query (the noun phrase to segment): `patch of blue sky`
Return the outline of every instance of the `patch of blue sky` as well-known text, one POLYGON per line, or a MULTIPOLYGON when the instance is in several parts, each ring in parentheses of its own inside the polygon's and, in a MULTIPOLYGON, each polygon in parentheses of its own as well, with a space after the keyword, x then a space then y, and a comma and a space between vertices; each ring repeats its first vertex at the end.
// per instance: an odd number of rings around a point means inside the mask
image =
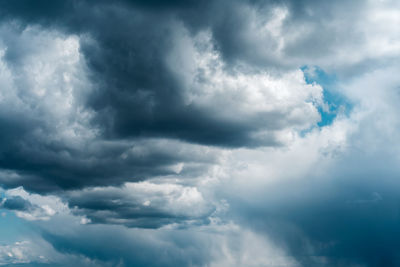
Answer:
MULTIPOLYGON (((28 222, 23 219, 17 217, 14 212, 4 209, 0 209, 0 245, 4 245, 11 244, 15 242, 23 240, 25 236, 29 234, 32 230, 28 222)), ((0 195, 2 199, 5 197, 4 192, 3 193, 0 188, 0 195)))
POLYGON ((323 89, 323 94, 324 102, 326 106, 319 106, 318 108, 321 118, 321 120, 317 123, 318 127, 323 127, 332 124, 334 120, 337 116, 340 113, 348 115, 352 109, 353 105, 344 95, 340 93, 340 88, 338 88, 338 80, 335 74, 331 74, 326 72, 318 66, 304 66, 300 68, 304 72, 305 81, 309 84, 319 84, 323 89))
POLYGON ((22 234, 28 230, 28 228, 25 221, 22 219, 15 216, 14 212, 6 210, 0 209, 0 245, 9 244, 18 241, 20 241, 19 238, 22 234))

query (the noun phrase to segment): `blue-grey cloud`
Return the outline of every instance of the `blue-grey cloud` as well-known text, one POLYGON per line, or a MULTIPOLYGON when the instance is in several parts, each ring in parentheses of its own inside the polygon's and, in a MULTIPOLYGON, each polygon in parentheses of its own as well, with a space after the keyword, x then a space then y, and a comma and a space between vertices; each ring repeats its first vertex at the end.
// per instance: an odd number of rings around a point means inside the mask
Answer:
POLYGON ((160 1, 154 0, 78 1, 0 1, 0 186, 5 189, 0 207, 28 220, 38 234, 35 238, 46 245, 46 251, 34 250, 27 242, 0 246, 0 264, 112 266, 396 266, 400 264, 396 251, 398 245, 398 150, 399 126, 397 106, 399 99, 398 63, 400 43, 398 32, 399 5, 394 1, 220 1, 160 1), (329 112, 330 101, 324 102, 324 88, 306 77, 315 73, 303 66, 315 66, 337 77, 335 92, 354 105, 351 111, 345 112, 338 108, 336 117, 328 123, 319 124, 322 112, 329 112))

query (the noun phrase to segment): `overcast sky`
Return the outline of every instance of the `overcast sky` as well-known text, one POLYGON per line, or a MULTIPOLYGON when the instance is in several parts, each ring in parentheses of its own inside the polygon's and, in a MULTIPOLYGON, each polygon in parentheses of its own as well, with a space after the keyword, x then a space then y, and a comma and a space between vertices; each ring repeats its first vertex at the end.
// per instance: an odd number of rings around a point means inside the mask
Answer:
POLYGON ((400 266, 400 2, 396 0, 170 0, 30 0, 8 1, 0 1, 0 266, 194 266, 227 267, 400 266))

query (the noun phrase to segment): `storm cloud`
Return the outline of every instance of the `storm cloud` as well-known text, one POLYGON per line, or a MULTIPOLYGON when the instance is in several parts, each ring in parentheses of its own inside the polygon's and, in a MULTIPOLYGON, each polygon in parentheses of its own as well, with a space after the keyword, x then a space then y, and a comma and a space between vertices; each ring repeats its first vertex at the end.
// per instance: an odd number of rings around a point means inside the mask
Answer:
POLYGON ((396 251, 398 244, 399 201, 398 196, 399 103, 400 5, 394 1, 289 1, 185 1, 127 0, 101 1, 22 0, 0 2, 0 207, 3 211, 0 226, 11 231, 8 239, 0 240, 0 265, 59 266, 398 266, 400 260, 396 251), (21 235, 13 234, 12 227, 22 227, 21 235))

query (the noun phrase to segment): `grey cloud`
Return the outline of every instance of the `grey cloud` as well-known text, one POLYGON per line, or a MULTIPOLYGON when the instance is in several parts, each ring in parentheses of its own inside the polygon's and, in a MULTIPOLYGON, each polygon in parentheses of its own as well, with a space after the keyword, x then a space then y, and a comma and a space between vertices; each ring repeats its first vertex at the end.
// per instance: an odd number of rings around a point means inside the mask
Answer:
POLYGON ((256 231, 271 237, 278 245, 285 248, 304 266, 397 266, 400 262, 397 251, 399 244, 399 181, 398 148, 399 124, 397 104, 399 100, 398 88, 399 80, 394 74, 398 68, 398 64, 392 68, 373 72, 347 84, 352 93, 353 98, 361 102, 350 119, 352 128, 343 147, 329 155, 322 150, 316 162, 304 173, 296 173, 295 178, 272 183, 268 188, 257 188, 253 193, 243 192, 243 195, 251 193, 252 198, 242 201, 231 195, 227 200, 231 205, 231 216, 244 225, 250 226, 256 231))
POLYGON ((337 171, 323 182, 316 178, 310 178, 309 182, 303 180, 297 183, 285 184, 280 188, 271 189, 270 196, 265 198, 260 206, 252 205, 251 207, 245 204, 239 208, 240 218, 245 225, 251 225, 257 232, 263 232, 270 237, 281 246, 286 248, 297 260, 305 266, 337 266, 350 265, 373 266, 396 266, 400 263, 396 250, 399 238, 398 223, 398 192, 394 188, 398 187, 394 174, 384 172, 366 173, 360 170, 351 174, 351 182, 349 173, 337 171), (360 202, 359 199, 369 199, 374 193, 375 189, 383 198, 378 201, 372 200, 360 202))
POLYGON ((175 231, 163 233, 155 232, 152 230, 133 231, 129 232, 121 228, 102 226, 100 225, 96 227, 76 229, 76 233, 72 235, 66 235, 45 231, 43 234, 44 239, 53 245, 58 252, 76 255, 83 255, 91 259, 95 259, 105 264, 127 266, 185 266, 189 265, 198 266, 203 266, 210 260, 204 248, 210 245, 206 238, 199 236, 185 235, 186 231, 175 231), (92 240, 96 240, 97 246, 92 240), (83 235, 86 238, 82 239, 83 235))
MULTIPOLYGON (((16 93, 2 102, 0 123, 7 129, 0 134, 2 142, 0 167, 17 175, 18 179, 10 180, 6 176, 0 177, 3 186, 8 187, 23 185, 26 189, 44 192, 93 185, 121 184, 125 181, 143 180, 153 176, 170 174, 169 167, 182 162, 195 162, 196 152, 189 147, 187 155, 176 157, 172 151, 161 154, 157 151, 150 151, 144 156, 121 159, 120 155, 145 139, 169 138, 182 141, 176 145, 192 147, 191 143, 223 147, 258 146, 280 146, 285 142, 280 139, 281 132, 295 128, 307 128, 318 120, 318 113, 310 97, 303 97, 297 102, 289 102, 271 110, 266 108, 248 112, 242 108, 238 108, 246 94, 229 97, 221 95, 201 96, 202 86, 213 86, 212 77, 204 76, 205 82, 196 82, 193 93, 186 92, 194 89, 182 82, 186 71, 185 66, 175 70, 168 61, 172 49, 184 38, 191 40, 200 29, 208 29, 207 25, 198 28, 192 34, 184 16, 180 16, 181 9, 196 12, 209 4, 189 4, 181 8, 173 3, 160 8, 135 2, 98 2, 93 6, 88 2, 73 1, 66 3, 39 1, 34 5, 23 1, 18 4, 2 3, 0 9, 4 13, 2 30, 4 51, 2 59, 9 76, 3 90, 16 93), (67 50, 67 46, 77 46, 78 50, 62 58, 56 58, 67 50), (188 97, 204 97, 202 106, 195 101, 188 102, 188 97), (36 79, 35 75, 42 75, 46 80, 36 79), (62 40, 64 48, 60 48, 57 40, 62 40)), ((233 74, 220 67, 226 79, 232 79, 243 72, 233 74)), ((283 85, 291 90, 303 85, 298 85, 283 85)), ((228 85, 220 84, 216 89, 230 89, 228 85)), ((200 160, 198 165, 206 165, 213 162, 200 160)), ((196 167, 192 176, 198 175, 200 168, 196 167)), ((232 88, 237 92, 241 92, 242 88, 232 88)), ((195 55, 188 53, 189 61, 195 55)), ((251 83, 246 90, 253 90, 251 83)), ((177 61, 181 55, 178 49, 177 61)))
POLYGON ((85 73, 85 64, 79 53, 76 37, 69 37, 53 31, 46 31, 37 27, 20 28, 16 23, 1 28, 4 51, 2 62, 0 117, 2 128, 0 135, 0 166, 3 170, 0 176, 0 183, 6 187, 24 186, 28 190, 42 192, 93 185, 121 184, 127 181, 136 181, 159 175, 177 174, 172 168, 177 164, 186 163, 181 173, 196 175, 217 161, 218 156, 207 148, 167 139, 148 139, 106 140, 97 132, 101 131, 89 123, 93 113, 84 104, 84 99, 92 89, 85 73))
MULTIPOLYGON (((20 10, 18 6, 7 5, 2 8, 23 21, 38 23, 51 28, 57 27, 73 33, 90 35, 91 41, 82 40, 81 48, 90 70, 90 75, 96 89, 89 98, 89 106, 96 111, 96 117, 93 122, 101 127, 107 138, 126 138, 138 136, 159 136, 183 139, 190 142, 224 146, 235 146, 276 145, 276 140, 268 138, 259 140, 254 138, 254 133, 263 130, 274 130, 278 121, 286 120, 286 113, 280 118, 274 118, 275 114, 255 114, 251 124, 242 122, 248 118, 241 114, 242 118, 222 119, 205 109, 183 103, 182 94, 185 89, 176 76, 165 64, 165 58, 171 49, 181 18, 185 24, 190 18, 180 15, 181 10, 196 13, 203 10, 215 16, 212 10, 218 10, 218 6, 208 4, 194 5, 184 8, 171 4, 172 9, 152 9, 153 5, 148 9, 143 10, 134 3, 131 9, 120 2, 109 4, 100 1, 94 9, 86 2, 65 4, 61 7, 69 11, 55 20, 52 16, 60 7, 46 4, 42 2, 45 7, 42 11, 32 9, 31 14, 25 14, 26 10, 20 10), (263 116, 268 118, 263 124, 256 123, 256 118, 263 116), (203 6, 209 6, 210 10, 203 6)), ((239 13, 240 5, 234 2, 229 7, 228 15, 239 13)), ((242 24, 247 16, 242 16, 237 22, 242 24)), ((215 25, 205 25, 197 29, 207 29, 215 25)), ((220 39, 213 31, 213 36, 218 44, 220 39)), ((234 33, 223 28, 220 32, 234 33)), ((237 43, 235 39, 226 43, 237 43)), ((220 51, 230 50, 222 47, 220 51)), ((282 129, 284 125, 277 128, 282 129)))
POLYGON ((91 223, 112 224, 120 224, 129 227, 158 228, 167 225, 177 225, 180 227, 185 227, 185 225, 195 225, 208 224, 211 213, 215 211, 214 205, 203 198, 202 194, 194 187, 188 187, 172 184, 158 184, 143 182, 144 183, 127 184, 120 188, 113 187, 86 189, 82 191, 74 191, 67 194, 68 203, 74 214, 86 216, 91 223))
POLYGON ((182 170, 178 171, 183 175, 198 175, 217 161, 217 156, 206 152, 201 154, 206 148, 191 146, 186 147, 178 142, 173 142, 166 140, 151 140, 142 142, 138 141, 133 145, 122 143, 101 143, 88 144, 85 152, 67 150, 60 154, 53 150, 44 150, 34 147, 26 147, 33 144, 25 144, 25 150, 9 153, 4 153, 5 158, 2 162, 3 167, 16 170, 18 172, 3 172, 0 178, 1 183, 7 187, 13 187, 21 185, 28 190, 39 191, 56 191, 62 188, 74 188, 93 185, 117 185, 129 181, 135 181, 147 179, 151 177, 162 175, 177 174, 175 168, 176 164, 182 164, 182 170))
MULTIPOLYGON (((158 15, 156 21, 153 15, 142 14, 136 10, 122 11, 118 8, 111 8, 102 10, 116 24, 120 25, 118 30, 110 28, 109 24, 97 27, 89 32, 94 36, 95 42, 83 43, 82 50, 86 57, 92 73, 98 80, 99 89, 90 100, 90 105, 98 114, 95 121, 105 127, 105 133, 108 138, 126 138, 134 136, 162 136, 181 139, 191 142, 221 146, 243 146, 274 145, 278 143, 273 137, 257 140, 253 134, 264 129, 273 132, 276 128, 281 129, 285 126, 277 125, 277 122, 286 121, 286 114, 268 114, 257 113, 250 117, 240 114, 236 117, 222 118, 218 117, 220 110, 212 112, 195 104, 185 104, 184 97, 185 85, 181 83, 177 74, 166 65, 165 58, 169 54, 176 37, 183 38, 179 35, 180 27, 173 17, 165 15, 158 15), (263 124, 256 122, 259 117, 267 118, 263 124), (98 28, 103 30, 97 33, 98 28), (134 35, 128 34, 135 31, 134 35)), ((92 19, 98 23, 106 23, 97 16, 92 19)))
POLYGON ((28 211, 34 208, 34 206, 28 201, 19 196, 17 196, 10 198, 6 198, 0 199, 1 204, 0 207, 5 209, 21 211, 28 211))
MULTIPOLYGON (((344 94, 349 97, 360 88, 366 96, 356 99, 360 104, 353 112, 366 107, 371 113, 366 120, 354 122, 362 129, 349 140, 349 155, 338 154, 333 167, 309 173, 297 180, 263 187, 248 202, 243 195, 230 192, 230 173, 218 168, 224 152, 243 152, 229 149, 243 147, 255 149, 264 146, 278 147, 286 143, 281 138, 302 130, 308 130, 320 119, 317 109, 322 103, 322 89, 306 84, 298 68, 306 64, 318 65, 348 79, 371 68, 393 63, 397 43, 379 51, 364 40, 373 37, 375 47, 383 46, 395 32, 388 23, 370 21, 369 11, 381 8, 386 3, 355 1, 184 1, 40 1, 0 1, 1 30, 0 56, 0 184, 7 188, 22 186, 27 190, 43 194, 54 193, 66 200, 74 215, 90 218, 92 224, 78 226, 52 221, 44 225, 54 230, 43 229, 43 236, 58 252, 90 260, 88 265, 165 266, 208 266, 217 256, 230 258, 224 251, 229 243, 233 254, 245 259, 248 251, 240 253, 241 239, 224 239, 230 232, 217 235, 223 241, 214 242, 215 226, 209 216, 216 210, 212 199, 190 202, 182 192, 191 186, 217 186, 212 182, 224 184, 213 198, 226 198, 229 212, 216 219, 241 223, 239 232, 248 227, 259 235, 270 236, 278 247, 282 248, 304 266, 345 266, 349 265, 398 266, 400 262, 396 249, 399 245, 398 216, 398 129, 397 113, 398 93, 395 89, 383 97, 387 80, 398 73, 398 69, 390 70, 375 88, 368 72, 362 79, 366 82, 344 94), (167 182, 158 189, 150 192, 142 188, 127 189, 123 186, 156 177, 159 181, 186 182, 169 192, 167 182), (210 224, 211 232, 205 233, 189 227, 176 231, 136 229, 166 227, 173 224, 203 227, 210 224), (204 184, 189 181, 201 177, 204 184)), ((3 207, 18 212, 37 210, 29 201, 15 197, 3 201, 3 207)), ((282 173, 301 164, 290 159, 281 166, 282 173)), ((240 177, 249 184, 253 177, 240 177)), ((227 266, 243 262, 240 258, 227 266)))
POLYGON ((35 203, 32 203, 29 199, 25 199, 25 198, 18 195, 8 196, 1 199, 0 205, 0 209, 10 210, 15 212, 18 217, 23 218, 30 221, 39 220, 47 220, 57 212, 47 205, 39 205, 35 203))
POLYGON ((59 231, 55 225, 57 221, 50 225, 42 228, 42 235, 45 240, 53 245, 58 252, 71 255, 80 255, 100 262, 104 262, 104 266, 110 265, 131 266, 241 266, 299 266, 293 259, 261 236, 233 225, 219 226, 215 225, 208 227, 173 230, 169 229, 135 229, 112 225, 89 225, 81 226, 71 225, 72 229, 59 231))

